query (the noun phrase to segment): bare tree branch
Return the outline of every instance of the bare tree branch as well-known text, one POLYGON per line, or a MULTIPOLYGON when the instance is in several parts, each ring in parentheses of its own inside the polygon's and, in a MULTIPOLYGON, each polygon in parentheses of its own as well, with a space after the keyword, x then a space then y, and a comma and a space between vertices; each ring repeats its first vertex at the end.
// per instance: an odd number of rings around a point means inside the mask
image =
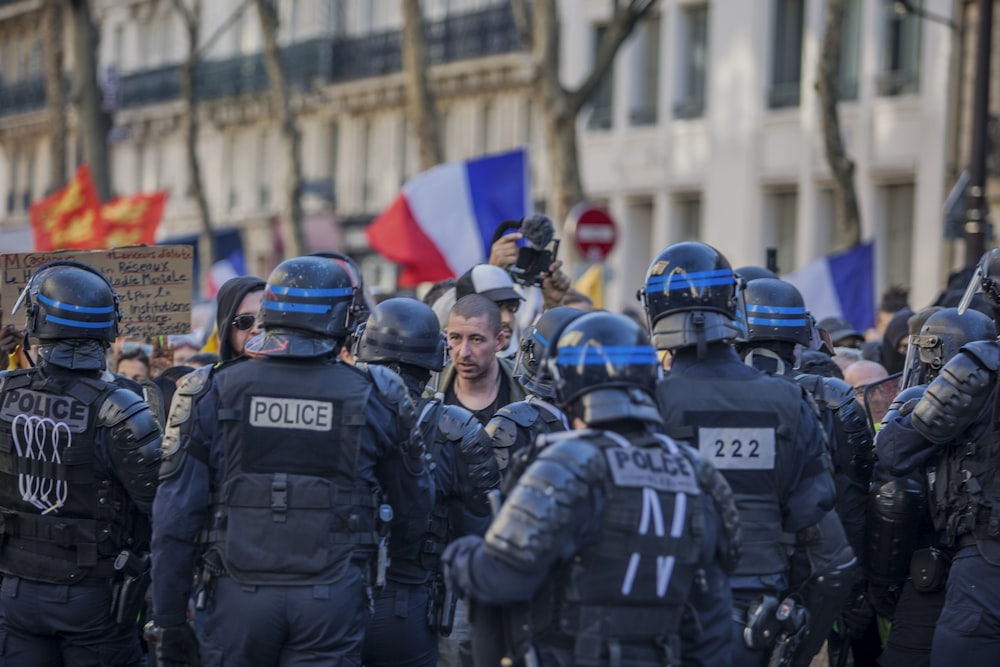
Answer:
POLYGON ((241 18, 246 10, 250 7, 254 0, 244 0, 207 40, 197 50, 197 58, 201 59, 221 37, 225 33, 241 18))
POLYGON ((526 0, 511 0, 511 7, 516 28, 525 47, 529 51, 533 51, 533 28, 531 18, 528 12, 526 0))
POLYGON ((414 120, 416 127, 422 170, 426 170, 444 161, 440 138, 440 123, 434 99, 431 93, 428 78, 428 66, 425 25, 419 0, 402 0, 404 19, 402 48, 408 116, 414 120))
POLYGON ((627 5, 616 9, 599 45, 593 66, 589 75, 575 91, 570 92, 567 104, 569 111, 574 114, 579 112, 590 99, 604 77, 613 65, 614 59, 622 43, 629 37, 635 26, 656 4, 656 0, 631 0, 627 5))
POLYGON ((272 101, 277 114, 287 169, 284 194, 283 211, 285 250, 287 257, 300 255, 305 245, 302 225, 303 214, 301 202, 303 180, 301 153, 301 136, 294 113, 290 105, 290 95, 280 57, 277 39, 279 20, 272 0, 255 0, 259 16, 264 44, 264 61, 270 83, 272 101))
POLYGON ((49 191, 54 191, 61 188, 66 184, 68 159, 67 147, 66 102, 63 78, 64 50, 63 52, 64 12, 62 0, 47 0, 44 9, 43 21, 44 47, 44 65, 46 100, 49 117, 50 150, 49 191))
POLYGON ((199 262, 202 267, 200 281, 202 289, 207 293, 209 270, 215 260, 215 243, 212 221, 197 151, 199 131, 198 101, 195 91, 195 71, 199 60, 198 47, 200 36, 200 13, 201 0, 192 0, 193 4, 189 7, 183 0, 171 0, 175 10, 182 16, 188 39, 188 49, 186 59, 180 68, 180 79, 182 96, 185 102, 186 112, 183 119, 185 138, 186 160, 194 196, 198 209, 201 226, 201 233, 199 241, 199 262))
POLYGON ((817 75, 816 88, 820 103, 821 123, 823 132, 826 157, 834 180, 834 201, 836 225, 840 242, 845 247, 851 247, 861 241, 860 211, 854 181, 855 162, 848 155, 843 141, 838 109, 838 91, 841 36, 846 10, 844 0, 827 0, 825 24, 817 75))

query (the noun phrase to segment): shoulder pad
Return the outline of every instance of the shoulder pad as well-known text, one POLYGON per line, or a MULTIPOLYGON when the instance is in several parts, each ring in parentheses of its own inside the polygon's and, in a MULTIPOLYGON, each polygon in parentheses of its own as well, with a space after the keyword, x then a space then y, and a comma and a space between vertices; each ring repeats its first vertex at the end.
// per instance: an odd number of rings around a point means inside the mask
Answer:
POLYGON ((974 341, 962 347, 961 350, 966 352, 987 369, 994 372, 1000 369, 1000 348, 995 341, 974 341))
POLYGON ((592 442, 581 437, 563 439, 545 448, 522 475, 487 532, 485 539, 485 550, 496 558, 523 572, 534 571, 540 562, 548 561, 563 548, 576 524, 589 510, 587 501, 594 487, 602 484, 606 476, 607 463, 601 449, 592 442))
POLYGON ((468 431, 480 429, 480 424, 474 415, 466 409, 458 405, 442 404, 439 414, 438 421, 439 432, 449 441, 461 440, 468 431))
POLYGON ((813 395, 819 395, 822 391, 822 376, 813 374, 803 373, 795 376, 795 381, 813 395))
POLYGON ((518 425, 524 427, 532 426, 538 418, 539 414, 539 409, 527 401, 520 401, 510 404, 498 410, 496 414, 503 414, 508 417, 518 425))
POLYGON ((513 420, 509 414, 501 410, 496 413, 484 427, 485 431, 492 442, 493 448, 507 449, 513 446, 516 441, 518 432, 517 423, 513 420))
POLYGON ((922 398, 927 389, 927 385, 923 384, 904 389, 898 394, 894 398, 889 408, 889 412, 895 410, 899 412, 901 416, 911 412, 916 403, 922 398))
POLYGON ((199 368, 183 377, 177 387, 176 394, 194 397, 200 395, 206 391, 208 386, 210 377, 214 369, 208 366, 199 368))
POLYGON ((963 347, 961 352, 948 361, 937 377, 929 385, 923 396, 914 407, 912 421, 914 428, 925 438, 935 444, 941 445, 957 438, 970 426, 981 418, 980 412, 985 408, 994 386, 994 372, 983 366, 976 357, 963 347))
MULTIPOLYGON (((844 405, 847 401, 854 400, 854 391, 853 387, 843 380, 838 378, 828 377, 822 377, 822 400, 826 405, 832 409, 836 409, 844 405)), ((821 400, 818 396, 816 400, 821 400)))
POLYGON ((394 372, 384 366, 373 364, 368 364, 366 369, 373 382, 376 389, 381 396, 388 402, 394 406, 406 402, 409 397, 409 393, 402 379, 394 372))
POLYGON ((132 391, 121 387, 116 387, 104 398, 99 411, 99 423, 103 426, 113 427, 135 414, 143 410, 150 410, 150 407, 143 398, 132 391))

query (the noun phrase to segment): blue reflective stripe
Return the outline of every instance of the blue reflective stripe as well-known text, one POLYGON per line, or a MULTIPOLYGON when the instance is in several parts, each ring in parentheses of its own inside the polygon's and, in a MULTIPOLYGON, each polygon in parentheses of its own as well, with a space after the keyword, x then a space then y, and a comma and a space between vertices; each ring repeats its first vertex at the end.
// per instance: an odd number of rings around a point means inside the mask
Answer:
POLYGON ((540 343, 547 348, 548 346, 548 342, 536 329, 534 333, 534 338, 540 343))
POLYGON ((277 302, 264 300, 263 305, 265 310, 288 312, 315 313, 320 314, 330 312, 333 306, 329 304, 313 304, 286 302, 277 302))
POLYGON ((81 306, 71 304, 53 300, 40 293, 37 294, 38 300, 47 306, 51 307, 80 313, 97 314, 106 314, 114 312, 114 306, 95 307, 81 306))
POLYGON ((734 285, 735 281, 731 276, 705 279, 690 279, 689 275, 679 275, 663 277, 650 277, 647 283, 647 289, 655 287, 663 287, 668 291, 681 290, 685 290, 693 288, 702 288, 723 285, 734 285))
POLYGON ((768 326, 787 327, 805 327, 807 321, 804 319, 779 319, 769 318, 749 317, 748 322, 752 325, 768 326))
POLYGON ((66 326, 89 329, 96 329, 105 328, 113 326, 114 322, 113 320, 108 321, 88 322, 74 320, 53 316, 47 313, 46 314, 46 320, 58 324, 66 326))
POLYGON ((747 304, 746 307, 747 312, 766 314, 804 315, 807 310, 803 307, 788 307, 761 305, 747 304))
POLYGON ((299 288, 283 286, 269 286, 268 288, 271 293, 277 295, 304 298, 322 298, 350 296, 355 292, 355 287, 331 288, 299 288))
POLYGON ((619 364, 649 364, 656 365, 658 361, 656 350, 650 346, 606 346, 602 347, 584 346, 560 348, 557 355, 557 363, 567 365, 603 365, 608 363, 619 364))

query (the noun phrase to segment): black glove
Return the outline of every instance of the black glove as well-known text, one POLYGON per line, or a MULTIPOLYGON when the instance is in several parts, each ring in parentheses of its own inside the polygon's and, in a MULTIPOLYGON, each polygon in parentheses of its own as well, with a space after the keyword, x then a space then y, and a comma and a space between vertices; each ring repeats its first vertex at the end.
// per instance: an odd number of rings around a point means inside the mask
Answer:
POLYGON ((192 627, 188 623, 162 628, 150 621, 145 628, 146 638, 155 645, 156 660, 158 667, 200 667, 199 647, 197 638, 192 627))
POLYGON ((842 614, 842 634, 849 639, 858 639, 863 636, 875 615, 875 609, 869 600, 865 583, 855 586, 842 614))

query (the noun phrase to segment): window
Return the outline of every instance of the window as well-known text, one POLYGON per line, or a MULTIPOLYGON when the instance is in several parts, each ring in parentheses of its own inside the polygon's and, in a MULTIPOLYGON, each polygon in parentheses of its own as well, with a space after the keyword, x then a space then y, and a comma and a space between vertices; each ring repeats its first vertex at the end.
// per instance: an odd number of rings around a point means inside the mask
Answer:
POLYGON ((859 71, 861 0, 845 0, 844 7, 844 16, 841 37, 837 93, 840 100, 856 100, 858 96, 858 81, 859 71))
POLYGON ((777 248, 777 262, 779 267, 791 267, 796 265, 797 195, 796 191, 776 191, 768 194, 765 199, 765 238, 767 246, 777 248))
POLYGON ((701 235, 702 201, 699 194, 682 196, 675 200, 675 214, 677 234, 675 238, 677 242, 699 240, 701 235))
POLYGON ((769 108, 795 107, 799 105, 801 81, 801 60, 804 18, 804 0, 775 0, 774 46, 772 57, 772 81, 768 102, 769 108))
POLYGON ((884 232, 878 237, 885 239, 882 264, 885 268, 885 285, 909 285, 911 281, 911 266, 915 187, 911 184, 886 185, 883 189, 884 217, 884 232))
MULTIPOLYGON (((612 128, 612 94, 614 82, 613 69, 613 64, 599 83, 594 94, 591 112, 588 122, 588 129, 604 130, 612 128)), ((593 35, 593 47, 594 61, 606 29, 605 25, 594 28, 593 35)))
MULTIPOLYGON (((885 13, 886 18, 885 29, 884 50, 878 87, 879 95, 892 96, 918 92, 919 82, 919 64, 921 19, 916 11, 900 13, 894 9, 894 5, 887 3, 885 13)), ((919 10, 922 4, 921 0, 911 0, 911 5, 919 10)))
POLYGON ((705 88, 708 46, 707 40, 708 6, 686 7, 681 17, 682 29, 680 37, 682 41, 682 68, 680 72, 678 92, 674 109, 675 118, 692 118, 701 117, 705 110, 705 88))
POLYGON ((658 111, 657 106, 659 89, 658 80, 660 69, 659 63, 660 51, 660 29, 661 23, 659 17, 650 17, 638 25, 635 48, 635 69, 633 75, 633 84, 630 99, 629 119, 632 125, 648 125, 657 123, 658 111))

